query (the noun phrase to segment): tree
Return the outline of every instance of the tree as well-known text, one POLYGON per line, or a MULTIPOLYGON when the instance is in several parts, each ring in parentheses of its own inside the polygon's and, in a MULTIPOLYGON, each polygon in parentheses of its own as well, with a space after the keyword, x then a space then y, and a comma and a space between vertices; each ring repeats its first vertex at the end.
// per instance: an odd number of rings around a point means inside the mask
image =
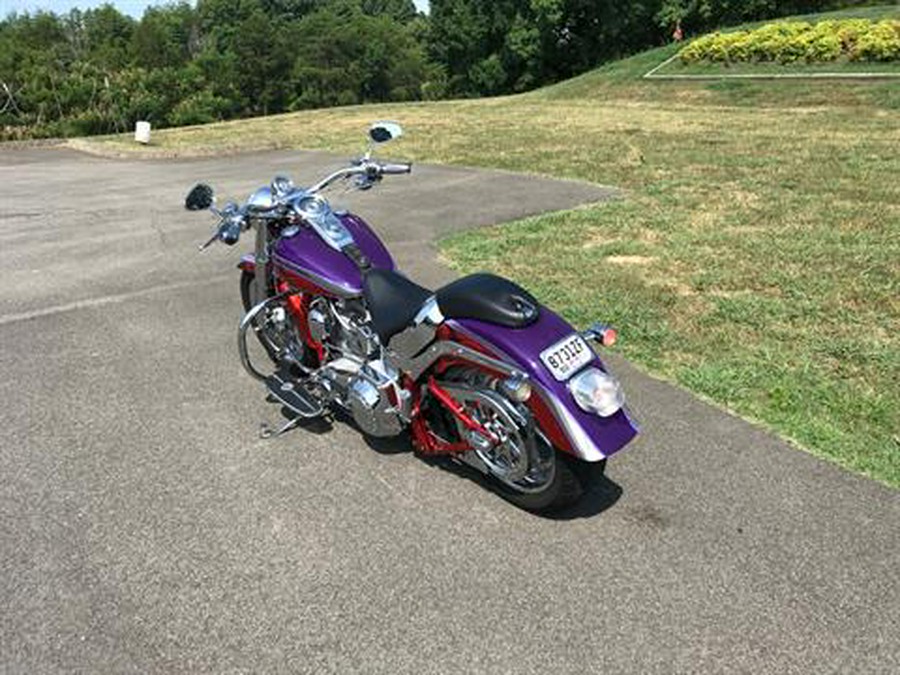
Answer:
POLYGON ((189 4, 183 2, 176 5, 168 5, 160 8, 152 7, 148 8, 133 32, 131 48, 133 60, 136 64, 146 68, 165 67, 177 67, 186 64, 198 49, 199 33, 198 21, 194 12, 189 4))
POLYGON ((291 105, 293 109, 417 98, 422 97, 422 85, 432 74, 423 48, 416 42, 412 31, 388 16, 371 16, 348 6, 331 6, 307 16, 294 26, 296 52, 293 70, 294 93, 291 105))
POLYGON ((431 0, 431 16, 416 13, 413 0, 198 0, 197 5, 185 1, 148 8, 138 22, 109 5, 59 16, 48 12, 12 15, 0 20, 0 137, 61 135, 125 131, 138 119, 150 119, 156 126, 188 124, 302 108, 370 102, 500 94, 528 90, 572 75, 667 39, 673 22, 682 21, 688 30, 698 31, 721 24, 852 4, 858 0, 679 0, 431 0))
POLYGON ((862 0, 745 0, 738 2, 731 0, 662 0, 661 5, 656 15, 657 22, 665 28, 680 22, 692 32, 697 33, 716 27, 735 24, 743 22, 796 14, 811 13, 853 5, 866 4, 862 0))
POLYGON ((82 23, 88 60, 97 67, 111 71, 125 67, 130 59, 130 44, 135 25, 134 20, 122 14, 111 5, 106 4, 96 9, 88 10, 83 13, 82 23))
POLYGON ((360 9, 365 14, 371 16, 385 16, 399 22, 406 23, 415 18, 418 14, 413 0, 359 0, 360 9))

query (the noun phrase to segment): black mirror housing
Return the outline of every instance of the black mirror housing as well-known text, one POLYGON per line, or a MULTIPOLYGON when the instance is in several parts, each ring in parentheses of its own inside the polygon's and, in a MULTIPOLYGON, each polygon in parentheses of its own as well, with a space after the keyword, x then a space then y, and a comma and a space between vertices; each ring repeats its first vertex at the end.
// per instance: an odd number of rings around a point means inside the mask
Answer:
POLYGON ((380 121, 372 124, 369 129, 369 136, 371 141, 377 144, 385 143, 394 139, 398 138, 403 135, 402 127, 397 122, 380 121))
POLYGON ((205 210, 212 206, 214 199, 214 190, 208 185, 203 183, 199 183, 191 189, 185 199, 185 208, 190 211, 196 211, 205 210))

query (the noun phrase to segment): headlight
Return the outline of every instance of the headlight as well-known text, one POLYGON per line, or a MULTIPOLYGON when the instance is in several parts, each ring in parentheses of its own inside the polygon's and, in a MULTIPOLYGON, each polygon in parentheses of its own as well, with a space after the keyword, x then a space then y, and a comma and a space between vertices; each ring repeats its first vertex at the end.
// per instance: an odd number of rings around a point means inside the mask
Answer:
POLYGON ((619 410, 624 405, 624 395, 617 380, 611 376, 596 368, 588 368, 570 381, 568 387, 574 399, 582 410, 603 417, 609 417, 619 410))

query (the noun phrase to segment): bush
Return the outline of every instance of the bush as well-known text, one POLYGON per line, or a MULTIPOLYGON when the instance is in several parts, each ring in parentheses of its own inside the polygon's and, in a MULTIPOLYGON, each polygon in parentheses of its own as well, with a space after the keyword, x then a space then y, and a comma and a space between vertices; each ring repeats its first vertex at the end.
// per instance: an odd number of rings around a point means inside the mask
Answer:
POLYGON ((169 125, 178 126, 204 124, 221 120, 228 116, 234 106, 233 102, 218 96, 207 90, 194 93, 177 103, 168 116, 169 125))
POLYGON ((788 21, 771 23, 754 30, 725 33, 712 33, 696 39, 678 53, 681 60, 685 64, 705 62, 711 63, 774 62, 786 64, 801 61, 812 63, 833 61, 842 58, 857 61, 900 61, 900 20, 869 21, 862 18, 837 21, 825 21, 814 24, 788 21))
POLYGON ((900 60, 900 21, 882 21, 872 27, 872 29, 858 35, 854 47, 850 55, 851 59, 859 61, 895 61, 900 60))

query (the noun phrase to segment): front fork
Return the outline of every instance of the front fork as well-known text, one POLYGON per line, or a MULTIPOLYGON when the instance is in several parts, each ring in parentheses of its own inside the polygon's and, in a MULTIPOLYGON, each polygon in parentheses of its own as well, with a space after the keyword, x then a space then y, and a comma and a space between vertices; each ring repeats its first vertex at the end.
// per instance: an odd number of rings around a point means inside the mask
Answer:
POLYGON ((254 256, 256 282, 252 285, 251 304, 255 306, 264 301, 270 296, 270 291, 273 291, 271 283, 272 279, 272 272, 268 250, 269 246, 268 226, 263 222, 256 222, 256 236, 254 256))

